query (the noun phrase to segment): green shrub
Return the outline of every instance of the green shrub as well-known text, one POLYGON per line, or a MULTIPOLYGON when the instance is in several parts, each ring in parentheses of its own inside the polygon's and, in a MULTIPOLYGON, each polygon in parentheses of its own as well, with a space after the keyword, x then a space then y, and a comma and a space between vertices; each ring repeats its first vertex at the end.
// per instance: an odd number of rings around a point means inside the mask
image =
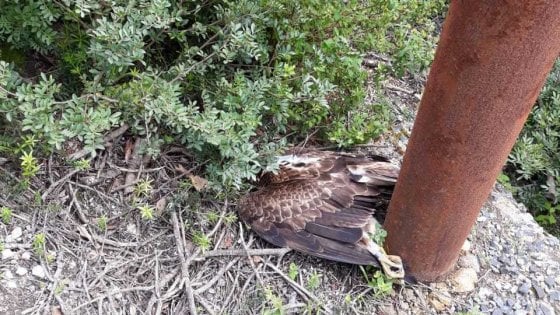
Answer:
MULTIPOLYGON (((560 81, 560 60, 555 65, 536 104, 531 113, 519 139, 515 145, 509 158, 509 162, 515 170, 514 178, 516 189, 516 195, 536 216, 537 221, 545 225, 552 225, 557 222, 556 218, 560 210, 560 81)), ((557 224, 552 230, 560 236, 560 230, 557 224)))
POLYGON ((25 78, 25 72, 11 63, 0 61, 0 126, 0 149, 16 145, 22 135, 33 135, 42 145, 40 152, 60 150, 67 140, 79 140, 92 156, 103 147, 103 135, 116 126, 126 123, 134 134, 146 138, 145 152, 155 156, 162 145, 175 141, 182 143, 201 161, 206 161, 206 176, 214 185, 237 186, 246 178, 253 178, 283 146, 286 140, 302 140, 306 134, 314 134, 318 139, 346 146, 367 141, 385 132, 391 118, 386 103, 364 104, 366 73, 361 67, 362 53, 371 50, 395 56, 390 66, 378 69, 378 76, 389 70, 399 74, 423 70, 431 63, 435 43, 433 18, 445 10, 445 1, 320 1, 316 0, 294 1, 180 1, 160 0, 116 1, 71 0, 49 1, 21 0, 4 6, 0 13, 0 40, 27 58, 36 50, 53 61, 51 72, 30 80, 25 78))

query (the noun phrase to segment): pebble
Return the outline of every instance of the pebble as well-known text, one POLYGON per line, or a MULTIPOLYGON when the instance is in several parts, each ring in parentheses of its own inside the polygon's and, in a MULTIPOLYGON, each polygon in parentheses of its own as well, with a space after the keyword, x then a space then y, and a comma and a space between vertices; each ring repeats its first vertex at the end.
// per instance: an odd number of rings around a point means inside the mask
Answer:
POLYGON ((5 279, 9 280, 14 278, 13 273, 9 270, 5 270, 2 274, 4 279, 5 279))
POLYGON ((7 281, 5 285, 7 289, 8 288, 13 288, 11 289, 17 288, 17 284, 15 280, 9 280, 11 281, 7 281))
POLYGON ((539 299, 543 299, 546 296, 544 291, 542 287, 539 285, 535 283, 533 283, 533 287, 535 290, 536 294, 539 299))
POLYGON ((31 253, 26 251, 27 252, 23 252, 21 256, 22 259, 25 260, 30 260, 31 256, 31 253))
POLYGON ((551 276, 547 276, 546 278, 545 276, 544 282, 551 288, 555 286, 555 281, 553 277, 551 276))
POLYGON ((536 314, 550 315, 554 315, 555 314, 554 310, 551 305, 545 302, 539 301, 538 304, 537 308, 537 312, 536 314))
POLYGON ((430 304, 439 312, 441 312, 445 310, 451 305, 453 300, 449 294, 444 292, 437 292, 439 293, 432 292, 428 297, 430 304))
POLYGON ((465 251, 463 252, 468 252, 471 248, 471 242, 469 240, 465 240, 464 244, 462 245, 461 250, 465 251))
POLYGON ((560 292, 558 291, 552 291, 549 293, 549 297, 550 301, 554 302, 555 301, 559 301, 560 303, 560 292))
POLYGON ((451 280, 454 284, 454 291, 459 293, 470 292, 475 288, 475 284, 478 279, 477 273, 474 269, 470 268, 462 268, 457 271, 453 276, 451 280))
POLYGON ((23 231, 21 227, 15 227, 12 231, 10 235, 11 236, 13 240, 17 240, 23 235, 23 231))
POLYGON ((470 268, 474 269, 477 273, 480 272, 480 265, 478 259, 475 255, 471 254, 466 254, 468 255, 461 256, 458 261, 458 265, 461 267, 466 268, 470 268))
POLYGON ((2 260, 7 260, 12 258, 15 257, 15 252, 14 252, 10 249, 4 249, 2 252, 2 260))
POLYGON ((15 273, 20 276, 26 275, 28 271, 26 268, 20 266, 19 265, 16 269, 15 273))
POLYGON ((518 288, 518 292, 524 295, 525 295, 529 292, 530 286, 530 284, 529 283, 525 283, 518 288))
POLYGON ((37 265, 32 268, 32 275, 36 276, 37 277, 42 279, 46 278, 46 274, 43 267, 41 265, 37 265))

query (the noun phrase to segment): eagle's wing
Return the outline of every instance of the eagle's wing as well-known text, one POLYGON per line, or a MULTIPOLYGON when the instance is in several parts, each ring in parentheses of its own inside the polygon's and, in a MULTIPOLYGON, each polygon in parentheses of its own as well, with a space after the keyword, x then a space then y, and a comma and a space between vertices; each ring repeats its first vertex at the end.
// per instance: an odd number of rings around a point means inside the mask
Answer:
POLYGON ((249 195, 240 202, 240 215, 253 229, 261 237, 273 244, 282 247, 287 247, 323 258, 347 263, 367 265, 378 265, 377 261, 360 242, 363 236, 367 236, 368 225, 373 223, 373 209, 380 191, 374 187, 358 183, 351 179, 347 170, 331 173, 323 173, 319 178, 308 180, 299 180, 268 186, 249 195))

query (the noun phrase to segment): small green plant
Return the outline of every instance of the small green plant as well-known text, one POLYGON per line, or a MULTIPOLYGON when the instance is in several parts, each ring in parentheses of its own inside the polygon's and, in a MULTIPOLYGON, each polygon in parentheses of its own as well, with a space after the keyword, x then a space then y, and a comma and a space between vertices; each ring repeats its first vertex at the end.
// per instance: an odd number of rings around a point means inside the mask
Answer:
POLYGON ((284 307, 282 299, 275 294, 271 288, 267 287, 268 288, 264 288, 264 292, 266 301, 272 306, 270 307, 272 308, 263 310, 263 315, 280 315, 284 314, 284 307))
POLYGON ((289 266, 288 277, 292 280, 296 280, 297 277, 299 273, 299 269, 297 265, 295 263, 291 262, 289 266))
POLYGON ((149 197, 150 194, 152 190, 152 181, 153 180, 145 178, 147 179, 142 179, 138 181, 134 188, 134 196, 139 197, 149 197))
POLYGON ((369 235, 370 239, 374 241, 376 243, 381 246, 383 246, 383 244, 387 235, 387 231, 377 222, 375 222, 375 233, 369 235))
POLYGON ((46 237, 44 233, 37 233, 39 234, 35 234, 33 239, 32 246, 33 250, 36 255, 40 257, 44 255, 45 251, 46 241, 46 237))
POLYGON ((56 288, 55 286, 54 293, 55 295, 59 295, 62 294, 67 284, 65 283, 67 282, 66 279, 62 279, 64 280, 58 282, 56 288))
MULTIPOLYGON (((375 296, 378 297, 382 297, 391 294, 393 291, 393 280, 388 278, 384 273, 379 270, 375 270, 375 271, 370 279, 366 270, 363 266, 359 266, 368 284, 368 286, 372 288, 375 296)), ((367 269, 372 270, 369 266, 367 269)))
POLYGON ((311 289, 309 290, 314 290, 318 288, 320 284, 321 276, 315 269, 310 276, 307 283, 307 288, 311 289))
POLYGON ((21 164, 22 174, 24 178, 28 179, 35 176, 37 172, 38 172, 40 168, 38 164, 37 160, 33 155, 33 151, 28 151, 30 152, 22 152, 21 160, 21 164))
POLYGON ((206 236, 206 234, 201 231, 195 231, 193 234, 192 239, 193 243, 198 247, 204 252, 211 248, 212 243, 210 239, 206 236))
POLYGON ((107 219, 106 215, 103 215, 97 219, 97 226, 100 231, 105 232, 107 229, 107 219))
POLYGON ((228 226, 233 224, 238 221, 238 218, 236 214, 232 212, 225 215, 224 220, 225 224, 228 225, 228 226))
POLYGON ((145 205, 139 205, 138 208, 140 212, 142 219, 147 220, 153 220, 154 216, 154 211, 155 211, 153 207, 143 204, 145 205))
POLYGON ((515 188, 513 187, 511 182, 509 176, 502 172, 498 175, 497 179, 498 183, 500 183, 506 189, 511 192, 515 192, 515 188))
POLYGON ((9 208, 4 206, 0 208, 0 217, 2 221, 4 224, 8 224, 11 222, 12 218, 12 210, 9 208))
POLYGON ((73 165, 75 169, 80 171, 84 171, 88 170, 91 166, 90 165, 90 161, 83 158, 73 162, 73 165))
POLYGON ((206 218, 210 224, 216 224, 220 218, 220 214, 218 212, 214 211, 210 211, 206 213, 206 218))

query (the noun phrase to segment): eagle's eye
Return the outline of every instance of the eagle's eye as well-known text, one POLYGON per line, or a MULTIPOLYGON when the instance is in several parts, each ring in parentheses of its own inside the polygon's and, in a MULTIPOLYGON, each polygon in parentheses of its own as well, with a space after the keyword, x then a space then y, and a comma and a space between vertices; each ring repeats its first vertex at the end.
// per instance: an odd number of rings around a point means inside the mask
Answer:
POLYGON ((295 167, 303 167, 307 164, 303 162, 299 162, 292 165, 295 167))

